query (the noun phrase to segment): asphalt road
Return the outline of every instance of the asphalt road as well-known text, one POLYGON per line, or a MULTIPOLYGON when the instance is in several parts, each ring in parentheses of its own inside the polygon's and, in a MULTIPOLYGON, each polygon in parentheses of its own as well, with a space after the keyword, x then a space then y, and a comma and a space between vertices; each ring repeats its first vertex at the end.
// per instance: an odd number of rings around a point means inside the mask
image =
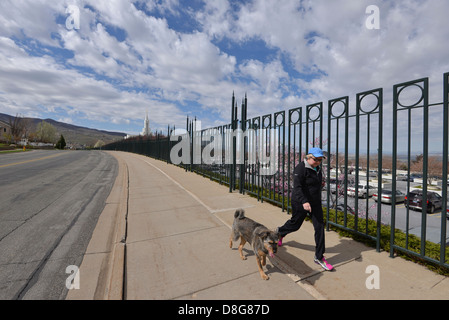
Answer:
POLYGON ((80 265, 98 218, 102 211, 118 171, 117 161, 112 156, 100 151, 48 151, 38 150, 22 153, 0 154, 0 299, 64 299, 68 292, 67 285, 76 284, 76 280, 70 282, 74 275, 74 268, 80 265))

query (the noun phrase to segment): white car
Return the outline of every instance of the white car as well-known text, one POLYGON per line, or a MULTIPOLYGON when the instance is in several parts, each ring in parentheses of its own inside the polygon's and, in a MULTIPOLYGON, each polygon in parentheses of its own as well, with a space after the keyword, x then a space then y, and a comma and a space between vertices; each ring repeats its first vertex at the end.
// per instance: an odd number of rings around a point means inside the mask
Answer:
MULTIPOLYGON (((393 195, 392 190, 387 190, 383 189, 381 194, 380 197, 382 203, 387 203, 391 204, 393 201, 393 195)), ((397 203, 406 201, 405 200, 405 196, 407 196, 399 190, 396 190, 396 198, 395 202, 397 203)), ((373 195, 373 200, 377 202, 379 197, 377 192, 376 191, 373 195)))
MULTIPOLYGON (((365 198, 370 197, 376 192, 377 188, 374 187, 369 185, 358 185, 358 197, 365 198)), ((347 190, 347 195, 356 197, 355 196, 356 192, 356 187, 355 186, 351 187, 348 187, 347 190)))

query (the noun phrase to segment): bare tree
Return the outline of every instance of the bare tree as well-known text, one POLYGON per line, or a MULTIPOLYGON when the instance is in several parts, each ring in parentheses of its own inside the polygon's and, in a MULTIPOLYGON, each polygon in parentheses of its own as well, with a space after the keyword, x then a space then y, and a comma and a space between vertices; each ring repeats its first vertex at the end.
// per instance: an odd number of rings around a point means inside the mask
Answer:
POLYGON ((10 124, 12 138, 14 142, 18 142, 22 137, 24 132, 24 128, 25 122, 23 121, 23 117, 19 116, 21 115, 17 113, 15 117, 10 117, 9 120, 9 126, 10 124))
POLYGON ((32 120, 29 118, 22 118, 23 131, 23 135, 24 137, 29 139, 32 134, 32 120))
MULTIPOLYGON (((442 161, 437 158, 439 157, 434 156, 430 156, 427 160, 427 184, 431 184, 433 180, 441 176, 443 170, 442 161)), ((422 154, 415 157, 417 158, 411 163, 410 167, 411 171, 416 172, 422 173, 423 171, 424 162, 424 158, 422 154)))

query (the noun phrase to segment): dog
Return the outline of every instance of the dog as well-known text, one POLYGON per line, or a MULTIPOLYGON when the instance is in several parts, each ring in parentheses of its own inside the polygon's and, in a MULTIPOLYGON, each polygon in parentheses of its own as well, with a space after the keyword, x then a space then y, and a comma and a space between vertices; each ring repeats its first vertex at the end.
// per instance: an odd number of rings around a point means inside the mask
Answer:
POLYGON ((246 242, 250 243, 255 254, 256 260, 260 275, 263 280, 268 280, 269 278, 265 273, 262 266, 266 266, 266 255, 269 254, 272 258, 277 251, 277 244, 280 236, 275 232, 270 230, 263 225, 249 218, 245 217, 244 210, 239 208, 234 214, 234 220, 230 240, 230 248, 232 248, 233 242, 238 240, 240 237, 240 244, 238 248, 242 260, 246 260, 246 257, 243 255, 242 250, 246 242))

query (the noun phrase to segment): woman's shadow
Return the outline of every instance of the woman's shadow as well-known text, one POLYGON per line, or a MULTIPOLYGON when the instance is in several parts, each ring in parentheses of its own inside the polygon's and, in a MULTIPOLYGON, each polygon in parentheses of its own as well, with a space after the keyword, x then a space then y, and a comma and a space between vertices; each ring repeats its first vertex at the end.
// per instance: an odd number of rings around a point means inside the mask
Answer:
MULTIPOLYGON (((296 248, 301 250, 315 252, 315 245, 304 244, 293 240, 284 242, 284 245, 278 249, 276 256, 294 270, 297 276, 302 280, 307 280, 310 284, 314 284, 323 274, 323 269, 315 264, 316 267, 310 267, 311 263, 306 263, 299 257, 288 252, 287 248, 290 247, 296 248)), ((334 271, 337 271, 339 266, 343 265, 351 261, 362 261, 362 252, 373 249, 351 239, 340 238, 339 243, 331 247, 326 247, 326 253, 338 253, 335 255, 330 255, 326 258, 328 262, 334 266, 334 271)))

